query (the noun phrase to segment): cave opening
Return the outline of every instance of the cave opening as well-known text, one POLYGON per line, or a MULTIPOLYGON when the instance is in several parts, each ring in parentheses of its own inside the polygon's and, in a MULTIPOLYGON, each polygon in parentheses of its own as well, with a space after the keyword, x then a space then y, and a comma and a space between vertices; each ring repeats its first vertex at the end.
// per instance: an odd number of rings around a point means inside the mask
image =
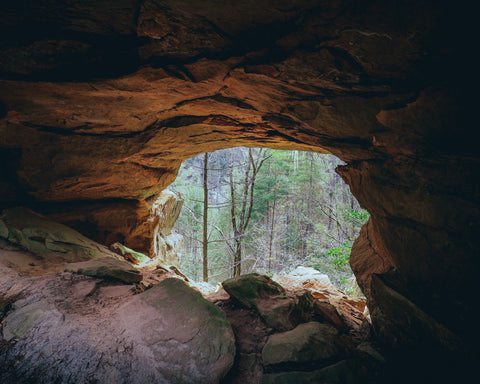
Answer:
MULTIPOLYGON (((471 51, 474 24, 466 10, 445 1, 286 1, 232 2, 221 7, 217 0, 202 2, 169 0, 76 2, 22 0, 2 3, 2 33, 0 69, 0 160, 0 205, 4 208, 24 205, 103 244, 118 242, 147 254, 151 246, 150 203, 174 178, 182 160, 215 146, 254 145, 315 150, 324 147, 348 163, 339 170, 362 205, 372 214, 352 249, 351 265, 367 299, 378 338, 398 361, 392 376, 399 382, 441 382, 466 381, 478 358, 479 337, 476 332, 476 293, 479 221, 478 152, 474 146, 474 132, 471 51)), ((121 355, 115 363, 110 352, 129 346, 112 343, 88 359, 78 359, 84 340, 78 342, 72 359, 49 362, 50 353, 24 340, 42 340, 42 331, 21 340, 12 349, 0 347, 1 363, 24 379, 13 381, 0 369, 0 381, 26 382, 35 368, 45 383, 82 380, 71 376, 70 360, 94 380, 103 382, 113 371, 93 371, 95 367, 117 366, 130 382, 162 381, 141 353, 134 354, 135 363, 121 355), (15 357, 38 355, 40 360, 32 369, 32 359, 15 357)), ((111 251, 76 234, 65 241, 34 232, 38 217, 16 210, 0 218, 0 237, 63 256, 73 243, 76 252, 91 247, 103 255, 111 251)), ((25 273, 16 274, 8 264, 0 275, 0 296, 17 301, 16 291, 33 300, 40 299, 42 288, 25 273)), ((64 348, 62 335, 81 335, 85 320, 67 316, 68 321, 48 328, 53 331, 42 345, 64 348), (74 332, 64 332, 70 324, 74 332)), ((79 277, 63 282, 57 298, 44 294, 54 307, 44 306, 43 312, 61 309, 56 300, 73 300, 68 291, 79 282, 79 277)), ((130 323, 141 323, 147 316, 131 310, 130 323)), ((122 322, 109 321, 106 337, 122 322)), ((41 267, 39 258, 26 264, 26 269, 41 267)), ((92 317, 89 326, 102 329, 103 323, 92 317)), ((98 296, 98 292, 81 298, 84 304, 98 296)), ((157 313, 158 325, 166 313, 157 313)), ((17 251, 8 251, 12 257, 19 259, 17 251)), ((54 281, 57 277, 46 275, 41 278, 54 281)), ((202 382, 198 375, 189 382, 202 382)))
MULTIPOLYGON (((170 261, 176 263, 185 274, 196 281, 204 280, 214 284, 241 274, 256 273, 268 275, 286 274, 298 267, 314 268, 327 275, 337 288, 351 294, 361 294, 349 264, 349 258, 353 243, 369 216, 351 193, 349 188, 335 171, 336 167, 345 163, 333 155, 312 152, 239 147, 200 154, 185 161, 182 165, 175 181, 167 188, 181 198, 183 206, 170 236, 170 243, 178 248, 170 251, 170 261)), ((156 244, 155 252, 165 255, 156 244)))

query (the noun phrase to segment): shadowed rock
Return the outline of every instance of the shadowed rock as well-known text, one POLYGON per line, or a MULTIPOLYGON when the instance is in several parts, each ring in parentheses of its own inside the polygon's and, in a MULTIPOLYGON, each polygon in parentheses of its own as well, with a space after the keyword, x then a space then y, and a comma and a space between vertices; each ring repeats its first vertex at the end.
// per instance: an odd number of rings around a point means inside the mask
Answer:
POLYGON ((109 257, 96 259, 83 262, 65 264, 64 269, 65 272, 72 272, 85 275, 87 276, 103 278, 114 278, 122 281, 128 283, 138 282, 142 280, 142 276, 141 273, 127 262, 109 257))
POLYGON ((133 325, 126 328, 126 334, 133 338, 137 344, 138 351, 144 355, 146 359, 156 365, 165 382, 217 383, 229 370, 233 364, 235 353, 235 341, 231 327, 222 311, 202 297, 200 293, 187 286, 184 282, 176 278, 168 278, 152 288, 141 294, 136 296, 118 311, 121 321, 125 324, 133 325))
POLYGON ((275 334, 270 337, 264 347, 262 353, 263 362, 266 367, 283 365, 293 367, 313 367, 315 364, 320 365, 340 357, 343 352, 343 348, 338 337, 338 331, 333 327, 329 325, 316 322, 310 322, 299 325, 291 331, 275 334))
POLYGON ((307 292, 301 292, 294 295, 286 295, 285 289, 267 276, 251 273, 227 280, 222 283, 224 290, 235 300, 248 308, 255 308, 267 325, 279 331, 286 331, 292 329, 300 323, 308 321, 310 319, 313 308, 313 297, 307 292))

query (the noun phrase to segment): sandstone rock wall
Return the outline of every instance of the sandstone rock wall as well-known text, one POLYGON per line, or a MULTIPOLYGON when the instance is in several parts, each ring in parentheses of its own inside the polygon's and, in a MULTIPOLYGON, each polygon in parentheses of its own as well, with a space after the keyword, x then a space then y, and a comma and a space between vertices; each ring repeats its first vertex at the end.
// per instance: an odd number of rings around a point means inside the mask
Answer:
POLYGON ((164 190, 156 199, 151 210, 151 220, 155 222, 153 250, 154 256, 159 258, 168 264, 178 265, 179 260, 178 255, 182 251, 183 245, 183 236, 173 231, 172 230, 179 215, 182 209, 183 201, 177 194, 168 190, 164 190))
POLYGON ((119 241, 133 249, 146 252, 152 245, 152 226, 148 220, 152 199, 174 180, 182 160, 199 153, 239 145, 332 152, 349 164, 338 170, 362 205, 372 214, 353 250, 352 266, 367 297, 377 331, 386 342, 410 346, 428 338, 425 344, 457 350, 455 344, 441 336, 453 332, 467 345, 475 345, 479 339, 468 334, 474 326, 475 272, 478 268, 479 198, 478 174, 479 158, 473 132, 476 125, 473 112, 476 69, 470 57, 474 25, 467 8, 444 1, 304 1, 298 0, 245 2, 132 0, 88 2, 27 0, 1 3, 0 79, 0 200, 3 206, 23 204, 72 226, 104 243, 119 241), (423 332, 424 319, 435 319, 430 332, 423 332), (399 336, 399 326, 411 330, 399 336))

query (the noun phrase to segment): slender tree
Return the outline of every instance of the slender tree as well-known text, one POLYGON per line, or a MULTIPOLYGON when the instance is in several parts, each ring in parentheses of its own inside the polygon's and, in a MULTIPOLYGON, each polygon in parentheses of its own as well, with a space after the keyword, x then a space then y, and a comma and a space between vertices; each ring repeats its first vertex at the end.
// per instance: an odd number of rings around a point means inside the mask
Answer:
POLYGON ((237 199, 237 196, 234 178, 233 156, 230 154, 229 180, 230 190, 230 209, 231 219, 234 241, 234 260, 233 277, 241 275, 242 251, 242 243, 251 218, 254 204, 254 200, 255 182, 258 174, 263 164, 270 156, 266 154, 266 150, 260 149, 255 157, 252 148, 248 148, 248 158, 243 177, 243 182, 240 186, 241 191, 237 199))
POLYGON ((208 282, 208 209, 209 205, 208 196, 208 162, 209 154, 207 151, 204 155, 203 178, 203 192, 204 196, 203 205, 203 281, 208 282))

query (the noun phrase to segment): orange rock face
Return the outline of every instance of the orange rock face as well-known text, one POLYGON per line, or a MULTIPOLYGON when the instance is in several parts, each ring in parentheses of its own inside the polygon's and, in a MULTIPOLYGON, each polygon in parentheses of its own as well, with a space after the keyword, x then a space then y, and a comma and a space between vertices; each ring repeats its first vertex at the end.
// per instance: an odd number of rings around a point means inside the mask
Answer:
MULTIPOLYGON (((22 1, 1 4, 0 79, 0 200, 4 206, 25 205, 57 219, 106 244, 118 241, 140 251, 149 251, 153 233, 146 221, 154 197, 173 181, 182 161, 199 153, 239 145, 332 152, 348 164, 338 170, 360 202, 372 215, 354 249, 351 263, 366 297, 379 333, 387 335, 399 328, 384 318, 393 316, 385 292, 391 289, 405 299, 405 310, 416 314, 402 325, 414 328, 415 318, 431 318, 469 344, 475 344, 467 334, 473 322, 472 302, 475 270, 478 265, 479 197, 477 178, 479 159, 472 136, 472 98, 463 89, 470 80, 468 23, 444 2, 344 1, 283 1, 231 2, 180 0, 105 0, 94 2, 22 1), (388 274, 381 284, 372 276, 388 274)), ((416 332, 399 335, 399 344, 417 343, 416 332)), ((439 333, 431 331, 428 337, 439 340, 439 333)))

